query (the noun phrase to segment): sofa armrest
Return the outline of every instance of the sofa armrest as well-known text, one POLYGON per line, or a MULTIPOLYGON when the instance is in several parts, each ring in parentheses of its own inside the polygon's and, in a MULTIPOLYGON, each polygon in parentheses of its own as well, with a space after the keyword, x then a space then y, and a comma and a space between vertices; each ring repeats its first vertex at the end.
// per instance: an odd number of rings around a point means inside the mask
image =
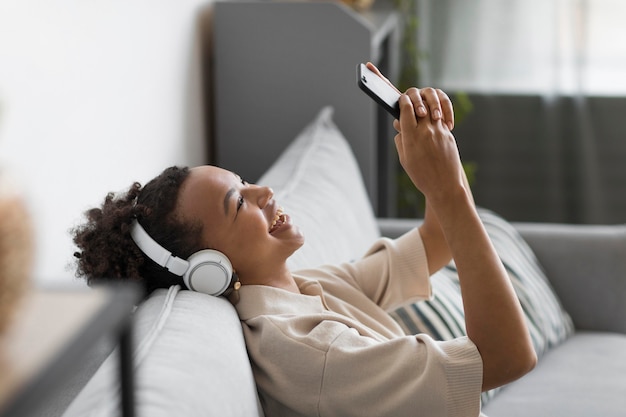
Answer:
POLYGON ((534 252, 565 309, 571 316, 577 329, 620 332, 626 334, 626 225, 609 226, 521 223, 512 223, 534 252))

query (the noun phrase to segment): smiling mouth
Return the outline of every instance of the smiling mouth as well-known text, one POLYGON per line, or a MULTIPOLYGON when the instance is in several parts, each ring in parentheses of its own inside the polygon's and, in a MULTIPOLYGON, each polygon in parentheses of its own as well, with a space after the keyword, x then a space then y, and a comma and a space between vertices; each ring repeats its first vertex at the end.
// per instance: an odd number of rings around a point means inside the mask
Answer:
POLYGON ((273 219, 269 229, 270 234, 279 229, 286 221, 286 216, 283 212, 283 208, 279 207, 276 212, 273 219))

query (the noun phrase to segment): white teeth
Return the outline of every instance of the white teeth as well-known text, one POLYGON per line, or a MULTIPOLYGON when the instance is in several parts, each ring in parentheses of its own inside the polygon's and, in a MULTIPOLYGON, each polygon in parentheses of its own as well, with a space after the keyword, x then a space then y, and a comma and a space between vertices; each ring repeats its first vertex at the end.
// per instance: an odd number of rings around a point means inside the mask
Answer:
POLYGON ((283 208, 281 207, 280 206, 277 210, 277 211, 271 224, 270 229, 271 231, 275 226, 276 224, 283 214, 283 208))

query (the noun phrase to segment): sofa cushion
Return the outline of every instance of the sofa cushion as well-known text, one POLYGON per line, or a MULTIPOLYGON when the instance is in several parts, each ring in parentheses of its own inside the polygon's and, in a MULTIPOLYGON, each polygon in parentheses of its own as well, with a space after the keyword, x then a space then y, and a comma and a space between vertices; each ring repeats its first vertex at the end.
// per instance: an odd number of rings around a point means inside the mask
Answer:
MULTIPOLYGON (((479 208, 479 215, 493 244, 510 278, 523 310, 535 350, 540 357, 549 349, 561 343, 573 333, 572 321, 561 305, 556 295, 550 286, 534 254, 512 225, 491 211, 479 208)), ((404 306, 390 313, 408 334, 427 333, 437 340, 447 340, 466 335, 462 298, 458 275, 453 262, 432 276, 433 299, 404 306)), ((483 394, 483 404, 487 403, 496 391, 491 391, 483 394)))
MULTIPOLYGON (((135 344, 134 355, 136 412, 138 416, 167 417, 176 415, 195 416, 262 415, 239 321, 233 306, 225 299, 188 291, 180 291, 178 286, 168 289, 157 290, 139 306, 134 315, 135 344)), ((105 361, 63 416, 98 417, 116 415, 119 409, 118 368, 117 355, 115 351, 105 361)))
POLYGON ((570 416, 591 416, 614 417, 623 416, 626 409, 626 350, 626 335, 613 333, 593 332, 578 332, 561 345, 547 352, 534 370, 523 378, 508 385, 482 410, 490 417, 528 416, 539 417, 570 416))
POLYGON ((271 186, 275 192, 274 198, 294 220, 305 236, 305 244, 288 261, 289 267, 293 270, 329 263, 337 263, 351 260, 362 256, 379 235, 378 227, 356 160, 348 143, 332 119, 333 107, 325 107, 283 152, 279 158, 259 180, 258 184, 271 186))

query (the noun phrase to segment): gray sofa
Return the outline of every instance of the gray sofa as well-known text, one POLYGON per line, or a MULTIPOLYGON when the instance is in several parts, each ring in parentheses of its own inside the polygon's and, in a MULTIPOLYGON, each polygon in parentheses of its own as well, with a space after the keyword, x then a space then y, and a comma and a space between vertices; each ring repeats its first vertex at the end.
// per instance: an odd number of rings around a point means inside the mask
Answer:
MULTIPOLYGON (((546 274, 542 292, 550 291, 562 323, 574 325, 560 334, 558 340, 544 344, 538 365, 530 374, 487 397, 483 412, 490 417, 519 416, 545 417, 566 416, 624 416, 626 412, 626 226, 584 226, 533 224, 515 224, 520 245, 529 245, 525 252, 529 261, 538 263, 536 274, 546 274)), ((137 415, 146 417, 173 416, 263 416, 236 311, 227 301, 173 287, 154 292, 135 312, 135 357, 137 415)), ((291 269, 345 261, 361 256, 371 243, 381 235, 393 237, 418 224, 415 220, 376 219, 370 206, 356 162, 347 143, 332 121, 332 110, 326 107, 301 133, 258 182, 273 186, 276 199, 306 234, 306 245, 289 259, 291 269)), ((67 409, 65 416, 116 416, 118 392, 115 357, 112 353, 102 364, 67 409)))

